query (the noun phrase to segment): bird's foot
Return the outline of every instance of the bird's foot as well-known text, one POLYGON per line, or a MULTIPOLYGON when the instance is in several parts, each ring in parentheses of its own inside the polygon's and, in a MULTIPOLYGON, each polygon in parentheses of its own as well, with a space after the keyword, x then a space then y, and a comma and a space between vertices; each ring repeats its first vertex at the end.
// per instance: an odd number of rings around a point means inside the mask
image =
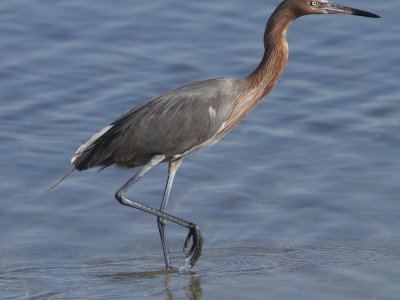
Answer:
POLYGON ((194 266, 201 255, 203 240, 198 226, 194 226, 194 227, 190 229, 186 239, 183 247, 183 251, 186 255, 186 262, 185 266, 180 269, 190 269, 194 266), (190 241, 192 244, 190 248, 189 250, 189 247, 190 241))

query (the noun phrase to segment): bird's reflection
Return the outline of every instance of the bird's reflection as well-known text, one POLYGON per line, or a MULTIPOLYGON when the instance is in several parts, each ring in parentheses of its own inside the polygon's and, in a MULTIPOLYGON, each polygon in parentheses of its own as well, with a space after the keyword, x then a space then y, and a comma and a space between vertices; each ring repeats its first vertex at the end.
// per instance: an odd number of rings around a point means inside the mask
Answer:
POLYGON ((99 277, 108 279, 114 281, 131 281, 139 279, 162 279, 164 283, 164 289, 160 292, 165 295, 167 300, 175 300, 181 297, 175 298, 173 286, 174 284, 176 288, 176 283, 172 282, 179 280, 179 282, 183 284, 182 288, 178 290, 185 290, 187 298, 194 300, 199 300, 202 298, 203 292, 201 285, 201 280, 192 272, 184 271, 184 272, 176 270, 174 271, 168 271, 164 269, 155 271, 135 272, 124 272, 112 274, 103 275, 99 277))
POLYGON ((201 281, 200 278, 197 277, 192 274, 188 277, 188 278, 187 282, 185 286, 186 292, 187 290, 187 295, 189 299, 198 300, 200 300, 202 297, 203 293, 201 285, 201 281))

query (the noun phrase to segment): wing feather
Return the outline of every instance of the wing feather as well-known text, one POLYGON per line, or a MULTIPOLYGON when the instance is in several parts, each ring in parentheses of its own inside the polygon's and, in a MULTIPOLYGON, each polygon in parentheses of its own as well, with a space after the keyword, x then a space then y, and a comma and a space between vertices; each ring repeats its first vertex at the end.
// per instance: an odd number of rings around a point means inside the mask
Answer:
POLYGON ((114 163, 121 165, 133 166, 145 164, 154 154, 159 153, 166 154, 168 158, 180 154, 184 154, 200 145, 207 145, 231 114, 233 107, 233 96, 238 84, 237 80, 226 78, 218 78, 196 82, 168 92, 150 100, 124 113, 110 124, 104 133, 91 139, 88 148, 78 150, 74 157, 74 164, 78 170, 82 170, 97 166, 108 166, 114 163))

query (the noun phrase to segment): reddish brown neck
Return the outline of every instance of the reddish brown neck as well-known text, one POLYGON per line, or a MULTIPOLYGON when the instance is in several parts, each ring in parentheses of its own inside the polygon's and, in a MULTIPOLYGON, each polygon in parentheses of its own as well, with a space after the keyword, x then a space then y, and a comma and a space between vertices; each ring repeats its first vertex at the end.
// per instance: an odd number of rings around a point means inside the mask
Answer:
POLYGON ((263 58, 257 68, 246 78, 242 80, 243 85, 237 92, 235 96, 233 111, 226 123, 225 127, 221 131, 217 133, 217 138, 220 138, 228 132, 269 93, 276 84, 282 73, 288 59, 288 46, 286 40, 286 30, 295 18, 290 12, 279 6, 272 15, 267 24, 264 36, 264 44, 265 50, 263 58))
POLYGON ((274 12, 267 23, 264 35, 264 45, 265 51, 262 60, 258 66, 248 77, 244 79, 245 85, 244 89, 256 94, 257 94, 255 101, 259 102, 269 93, 279 80, 288 59, 288 47, 286 39, 286 31, 295 18, 290 12, 282 7, 278 7, 274 12))

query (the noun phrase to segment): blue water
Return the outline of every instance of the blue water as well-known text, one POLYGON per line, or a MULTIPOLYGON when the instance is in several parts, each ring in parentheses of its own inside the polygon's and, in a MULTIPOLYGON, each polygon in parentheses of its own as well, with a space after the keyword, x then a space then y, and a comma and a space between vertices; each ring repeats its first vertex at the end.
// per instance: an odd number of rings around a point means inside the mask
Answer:
MULTIPOLYGON (((166 273, 155 218, 120 205, 114 199, 114 192, 137 171, 107 168, 98 174, 95 170, 75 174, 41 199, 30 202, 25 201, 49 187, 71 169, 69 160, 80 144, 120 114, 154 96, 189 82, 220 76, 243 78, 254 69, 263 53, 262 34, 267 19, 279 1, 176 1, 15 0, 0 2, 0 199, 0 299, 199 299, 397 299, 400 292, 400 162, 399 158, 400 100, 400 29, 398 1, 345 1, 341 3, 383 15, 381 20, 349 16, 309 16, 297 20, 288 31, 290 58, 282 78, 271 94, 228 135, 212 148, 192 154, 186 158, 176 177, 168 212, 197 223, 201 228, 205 241, 203 254, 192 273, 166 273)), ((129 196, 154 207, 159 206, 166 176, 166 164, 156 167, 131 190, 129 196)), ((174 266, 182 266, 184 255, 180 252, 187 231, 170 223, 167 228, 174 266)))

